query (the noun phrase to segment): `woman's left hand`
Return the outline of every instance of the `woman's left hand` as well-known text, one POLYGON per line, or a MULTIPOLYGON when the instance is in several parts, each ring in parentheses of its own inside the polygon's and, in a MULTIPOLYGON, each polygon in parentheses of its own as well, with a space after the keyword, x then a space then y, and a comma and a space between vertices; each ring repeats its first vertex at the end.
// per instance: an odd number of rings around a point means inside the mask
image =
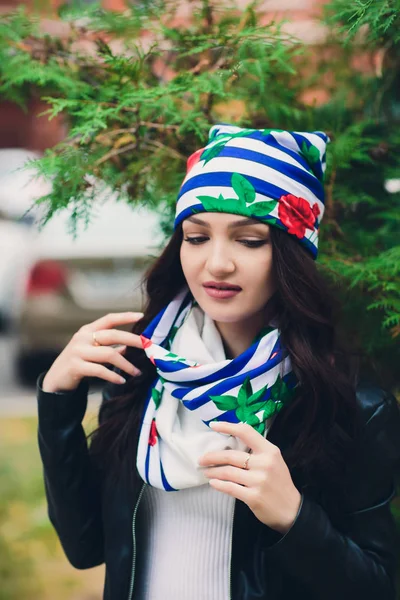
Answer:
POLYGON ((297 515, 301 502, 301 495, 294 484, 287 466, 282 456, 279 448, 266 439, 248 424, 241 423, 217 422, 213 421, 212 426, 213 430, 240 438, 251 450, 251 454, 242 451, 228 450, 207 453, 199 459, 199 465, 207 467, 203 472, 206 477, 210 478, 209 484, 217 490, 228 494, 246 503, 259 520, 271 528, 283 534, 289 530, 297 515), (248 469, 244 468, 245 460, 249 455, 248 469))

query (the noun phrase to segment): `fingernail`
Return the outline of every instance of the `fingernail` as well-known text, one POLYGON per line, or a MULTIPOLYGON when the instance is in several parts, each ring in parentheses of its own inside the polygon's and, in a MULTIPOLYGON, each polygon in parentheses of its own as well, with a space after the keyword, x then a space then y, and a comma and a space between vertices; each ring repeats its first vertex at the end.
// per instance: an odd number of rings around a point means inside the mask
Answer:
POLYGON ((122 384, 126 383, 126 379, 122 377, 120 377, 119 380, 121 384, 122 384))

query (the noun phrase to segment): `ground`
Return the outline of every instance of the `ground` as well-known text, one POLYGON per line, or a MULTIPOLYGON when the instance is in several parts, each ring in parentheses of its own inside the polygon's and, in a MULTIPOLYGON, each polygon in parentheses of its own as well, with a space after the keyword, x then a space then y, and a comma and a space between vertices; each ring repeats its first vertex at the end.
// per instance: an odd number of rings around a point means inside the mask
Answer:
MULTIPOLYGON (((0 600, 21 600, 22 596, 33 600, 100 600, 102 596, 104 570, 103 566, 79 572, 70 565, 64 555, 57 537, 48 519, 43 485, 41 464, 36 439, 37 421, 36 417, 0 418, 0 578, 1 582, 0 600)), ((84 424, 89 428, 93 423, 94 417, 91 413, 84 424)))

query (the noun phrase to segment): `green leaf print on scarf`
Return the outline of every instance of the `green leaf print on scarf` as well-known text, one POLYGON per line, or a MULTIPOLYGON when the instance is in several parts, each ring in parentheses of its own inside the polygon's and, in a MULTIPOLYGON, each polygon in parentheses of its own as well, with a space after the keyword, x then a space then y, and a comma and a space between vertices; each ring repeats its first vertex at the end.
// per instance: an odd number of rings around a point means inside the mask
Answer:
POLYGON ((161 402, 162 393, 154 388, 153 388, 151 392, 151 395, 153 400, 155 404, 157 410, 161 402))
POLYGON ((268 386, 263 387, 258 391, 253 393, 250 378, 246 378, 239 390, 238 397, 226 395, 216 396, 210 396, 210 398, 215 404, 219 410, 225 411, 234 410, 237 417, 241 422, 249 424, 259 432, 263 432, 265 428, 265 421, 274 414, 280 411, 283 405, 282 397, 278 396, 280 389, 285 396, 290 397, 289 389, 279 375, 276 381, 271 388, 271 398, 266 402, 262 399, 267 392, 268 386))
POLYGON ((274 384, 270 387, 271 393, 271 399, 281 401, 281 403, 286 403, 284 402, 289 401, 292 396, 292 392, 280 375, 279 374, 274 384))
POLYGON ((165 355, 165 358, 169 358, 173 359, 169 362, 177 363, 182 362, 186 362, 185 358, 179 356, 171 352, 170 352, 165 355))

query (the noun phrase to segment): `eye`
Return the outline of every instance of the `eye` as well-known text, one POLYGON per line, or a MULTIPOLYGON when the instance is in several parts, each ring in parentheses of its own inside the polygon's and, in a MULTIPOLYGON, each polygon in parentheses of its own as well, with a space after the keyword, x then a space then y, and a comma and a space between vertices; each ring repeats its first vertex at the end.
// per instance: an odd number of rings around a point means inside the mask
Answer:
POLYGON ((247 247, 253 248, 257 248, 267 244, 267 240, 238 240, 239 242, 247 247))
POLYGON ((206 236, 193 236, 191 237, 186 237, 185 236, 184 241, 194 245, 197 245, 202 243, 208 239, 206 236))

